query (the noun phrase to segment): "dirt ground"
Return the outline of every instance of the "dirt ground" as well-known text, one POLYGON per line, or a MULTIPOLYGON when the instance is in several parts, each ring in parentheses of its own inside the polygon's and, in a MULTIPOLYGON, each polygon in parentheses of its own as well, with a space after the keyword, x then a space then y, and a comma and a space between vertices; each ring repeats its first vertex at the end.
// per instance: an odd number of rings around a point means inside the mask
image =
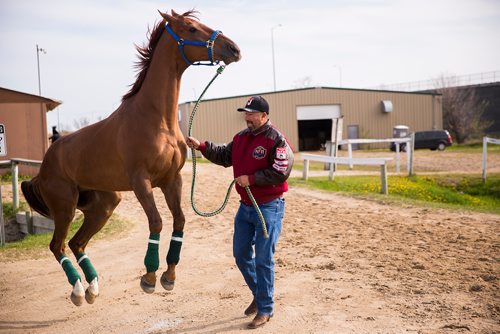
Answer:
MULTIPOLYGON (((500 215, 404 205, 392 205, 293 187, 286 195, 287 207, 276 255, 275 315, 268 324, 254 332, 267 333, 500 333, 500 215)), ((139 286, 139 278, 144 272, 143 259, 146 250, 148 234, 146 217, 132 193, 123 193, 123 200, 115 212, 133 223, 132 229, 118 236, 90 242, 87 252, 100 276, 101 295, 93 305, 74 306, 69 299, 71 289, 63 272, 47 249, 32 259, 15 261, 0 255, 0 333, 241 333, 251 319, 242 313, 252 298, 231 256, 232 222, 238 203, 234 192, 226 210, 216 217, 206 218, 195 215, 189 204, 191 167, 189 163, 184 170, 184 207, 187 220, 184 242, 174 291, 166 293, 159 284, 153 295, 144 294, 139 286)), ((481 157, 449 152, 416 151, 415 172, 464 172, 481 174, 481 157)), ((231 179, 231 169, 200 163, 196 199, 199 208, 208 211, 218 206, 231 179)), ((171 217, 160 191, 155 190, 156 201, 165 223, 160 246, 161 271, 166 269, 165 259, 171 230, 171 217)), ((500 156, 489 157, 489 172, 500 172, 500 156)), ((382 151, 379 156, 393 156, 382 151)))

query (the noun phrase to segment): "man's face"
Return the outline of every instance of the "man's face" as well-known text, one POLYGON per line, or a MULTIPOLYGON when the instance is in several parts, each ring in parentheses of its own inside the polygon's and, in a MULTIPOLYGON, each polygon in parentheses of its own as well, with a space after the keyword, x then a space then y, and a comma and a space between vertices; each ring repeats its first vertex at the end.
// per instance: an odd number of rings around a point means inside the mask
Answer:
POLYGON ((247 127, 252 131, 253 131, 259 128, 267 122, 267 114, 263 112, 245 112, 245 120, 247 124, 247 127))

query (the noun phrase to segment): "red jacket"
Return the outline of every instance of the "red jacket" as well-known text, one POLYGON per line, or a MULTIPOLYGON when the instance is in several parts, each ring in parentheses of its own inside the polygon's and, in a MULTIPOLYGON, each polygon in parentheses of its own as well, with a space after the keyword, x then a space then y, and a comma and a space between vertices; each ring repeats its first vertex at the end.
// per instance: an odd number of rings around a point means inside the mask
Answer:
MULTIPOLYGON (((247 128, 234 136, 233 141, 225 145, 218 145, 207 141, 201 144, 199 148, 203 155, 212 162, 226 167, 233 166, 234 179, 242 175, 249 175, 250 189, 257 203, 262 204, 282 196, 288 189, 287 179, 291 173, 293 162, 293 152, 285 137, 269 121, 253 133, 247 128)), ((253 205, 245 189, 236 184, 236 190, 240 194, 242 202, 248 205, 253 205)))

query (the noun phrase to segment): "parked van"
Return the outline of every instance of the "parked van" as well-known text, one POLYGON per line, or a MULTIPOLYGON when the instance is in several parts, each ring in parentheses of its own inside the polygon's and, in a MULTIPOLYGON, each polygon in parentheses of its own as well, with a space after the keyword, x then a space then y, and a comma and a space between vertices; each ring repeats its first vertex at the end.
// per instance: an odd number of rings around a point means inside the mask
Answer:
MULTIPOLYGON (((415 132, 415 149, 425 149, 438 150, 442 151, 446 149, 446 147, 451 146, 453 142, 451 136, 447 130, 431 130, 429 131, 419 131, 415 132)), ((406 144, 404 143, 400 145, 400 150, 404 152, 406 151, 406 144)), ((391 142, 391 151, 395 151, 395 144, 391 142)))

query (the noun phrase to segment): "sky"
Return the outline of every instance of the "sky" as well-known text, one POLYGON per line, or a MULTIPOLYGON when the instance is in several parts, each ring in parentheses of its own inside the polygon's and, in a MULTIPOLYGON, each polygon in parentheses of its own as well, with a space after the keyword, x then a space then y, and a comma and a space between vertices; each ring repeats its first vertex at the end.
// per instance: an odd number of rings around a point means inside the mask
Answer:
MULTIPOLYGON (((136 45, 147 43, 147 29, 162 19, 157 10, 183 12, 196 8, 201 22, 214 29, 220 30, 238 44, 243 56, 240 62, 229 65, 205 94, 205 98, 216 98, 272 92, 276 81, 276 91, 309 86, 355 88, 374 88, 399 83, 435 79, 445 75, 459 76, 500 70, 500 0, 307 0, 210 0, 176 0, 166 1, 142 0, 1 0, 0 5, 0 87, 38 95, 38 63, 40 70, 40 86, 42 96, 61 101, 62 105, 47 114, 48 129, 55 125, 60 129, 71 130, 85 119, 92 122, 105 118, 118 108, 121 98, 135 81, 136 45), (46 52, 37 52, 37 45, 46 52)), ((216 67, 190 66, 183 75, 179 103, 196 100, 216 71, 216 67)))

